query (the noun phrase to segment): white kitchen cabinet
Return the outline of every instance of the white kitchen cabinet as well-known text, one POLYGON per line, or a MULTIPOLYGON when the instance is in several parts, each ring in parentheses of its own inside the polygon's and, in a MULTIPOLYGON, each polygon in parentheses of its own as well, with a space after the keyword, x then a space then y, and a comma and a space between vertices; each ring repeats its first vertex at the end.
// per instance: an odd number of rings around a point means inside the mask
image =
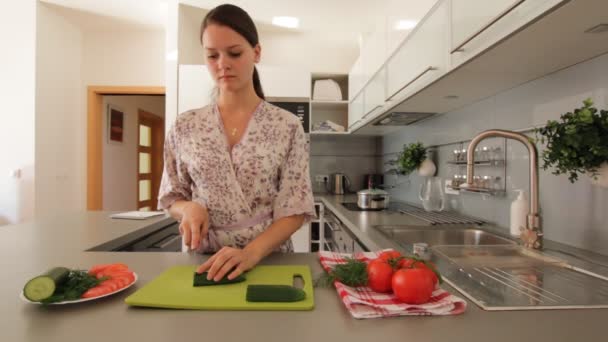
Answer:
POLYGON ((420 23, 416 29, 411 33, 387 63, 387 101, 397 97, 402 98, 420 89, 446 72, 448 65, 448 52, 449 4, 446 0, 437 4, 431 11, 424 22, 420 23))
POLYGON ((368 83, 374 75, 386 60, 387 57, 386 52, 387 51, 386 46, 386 27, 385 20, 381 20, 376 25, 374 31, 363 36, 361 55, 363 59, 363 72, 362 81, 364 85, 368 83))
POLYGON ((359 92, 363 86, 363 59, 361 55, 359 56, 353 65, 348 75, 348 100, 351 101, 359 92))
POLYGON ((387 0, 386 9, 386 53, 387 57, 391 55, 403 41, 414 29, 418 23, 429 11, 438 0, 416 0, 415 3, 412 1, 396 0, 387 0))
POLYGON ((451 66, 456 67, 487 49, 506 37, 516 32, 530 22, 565 0, 494 0, 490 1, 482 0, 451 0, 451 44, 450 48, 451 58, 451 66))
POLYGON ((348 129, 349 131, 354 127, 358 125, 362 120, 363 113, 364 107, 364 91, 358 94, 353 100, 349 102, 348 115, 348 129))
POLYGON ((366 86, 364 92, 364 108, 362 117, 363 121, 367 120, 370 117, 375 113, 378 113, 378 110, 384 106, 386 95, 386 68, 384 67, 377 72, 366 86))
POLYGON ((311 228, 310 223, 305 223, 307 224, 302 225, 300 229, 293 234, 291 238, 294 248, 294 252, 299 253, 309 253, 310 251, 311 243, 310 245, 311 239, 311 228))
POLYGON ((265 94, 268 97, 301 98, 311 98, 311 73, 307 70, 264 65, 258 65, 257 68, 260 76, 260 80, 265 94))

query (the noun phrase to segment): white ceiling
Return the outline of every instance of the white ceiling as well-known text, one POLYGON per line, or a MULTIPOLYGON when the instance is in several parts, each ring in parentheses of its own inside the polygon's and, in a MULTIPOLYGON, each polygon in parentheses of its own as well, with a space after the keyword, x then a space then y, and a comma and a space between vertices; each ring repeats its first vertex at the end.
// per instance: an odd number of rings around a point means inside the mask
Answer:
MULTIPOLYGON (((428 2, 433 0, 235 0, 231 1, 213 0, 180 0, 181 3, 206 9, 212 8, 220 4, 228 2, 238 5, 245 9, 263 29, 268 28, 273 16, 297 16, 300 20, 300 31, 343 34, 350 33, 349 36, 356 37, 356 33, 372 31, 374 24, 385 15, 386 7, 389 1, 397 1, 406 2, 411 8, 411 17, 401 19, 419 20, 429 6, 428 2)), ((164 29, 167 12, 167 3, 175 0, 40 0, 43 2, 54 5, 53 7, 69 20, 85 30, 128 29, 164 29)))

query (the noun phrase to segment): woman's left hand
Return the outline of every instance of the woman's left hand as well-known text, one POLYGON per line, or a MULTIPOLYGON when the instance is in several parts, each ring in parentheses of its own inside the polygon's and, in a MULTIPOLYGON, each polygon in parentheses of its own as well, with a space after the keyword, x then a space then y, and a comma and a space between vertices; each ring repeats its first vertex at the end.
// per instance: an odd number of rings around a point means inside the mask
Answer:
POLYGON ((253 268, 262 259, 261 255, 248 248, 242 249, 228 247, 224 247, 213 255, 205 262, 198 267, 196 271, 198 273, 208 272, 207 279, 217 281, 221 280, 227 273, 228 275, 228 279, 232 280, 244 272, 253 268), (229 274, 228 274, 233 268, 234 270, 229 274))

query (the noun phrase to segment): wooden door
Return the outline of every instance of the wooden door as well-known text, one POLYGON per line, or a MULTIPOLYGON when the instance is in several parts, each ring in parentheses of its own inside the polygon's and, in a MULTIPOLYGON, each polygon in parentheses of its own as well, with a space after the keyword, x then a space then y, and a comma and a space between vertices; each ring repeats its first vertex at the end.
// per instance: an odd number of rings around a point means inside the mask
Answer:
POLYGON ((152 114, 139 109, 138 114, 137 177, 137 206, 138 210, 157 210, 157 200, 162 173, 163 165, 164 127, 164 119, 152 114))

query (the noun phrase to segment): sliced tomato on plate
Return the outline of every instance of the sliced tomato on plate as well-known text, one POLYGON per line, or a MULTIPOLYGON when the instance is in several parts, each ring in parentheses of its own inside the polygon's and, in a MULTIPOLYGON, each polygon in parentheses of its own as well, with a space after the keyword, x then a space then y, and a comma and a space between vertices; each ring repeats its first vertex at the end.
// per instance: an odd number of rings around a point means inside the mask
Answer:
POLYGON ((128 270, 128 266, 126 264, 122 263, 115 263, 113 264, 102 264, 96 265, 91 268, 88 273, 92 275, 97 276, 101 273, 104 272, 116 271, 121 270, 128 270))
POLYGON ((82 296, 82 298, 89 298, 98 297, 113 292, 110 287, 106 286, 98 285, 86 291, 82 296))
POLYGON ((106 286, 110 288, 111 290, 111 292, 113 292, 119 289, 120 287, 118 282, 113 279, 109 279, 101 283, 99 286, 106 286))

